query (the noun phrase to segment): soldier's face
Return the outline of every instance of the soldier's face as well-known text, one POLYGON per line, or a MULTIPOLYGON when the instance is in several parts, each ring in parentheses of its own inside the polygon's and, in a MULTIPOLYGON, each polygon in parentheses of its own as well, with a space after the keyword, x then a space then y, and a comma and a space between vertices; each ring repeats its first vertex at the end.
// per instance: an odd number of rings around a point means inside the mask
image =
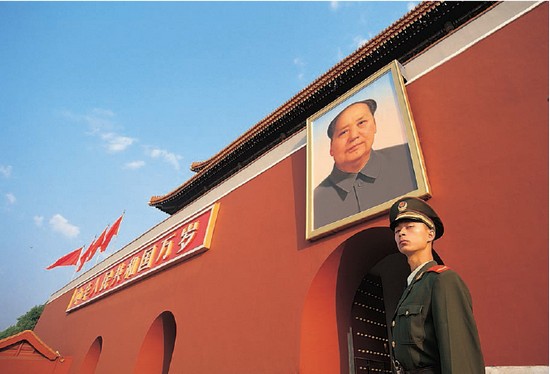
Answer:
POLYGON ((334 159, 335 164, 340 170, 351 173, 355 173, 359 172, 369 159, 376 131, 376 125, 374 117, 366 104, 361 103, 357 103, 345 109, 339 116, 336 122, 330 146, 330 154, 334 159))
POLYGON ((431 249, 428 244, 434 241, 435 234, 434 230, 432 230, 425 224, 421 222, 409 221, 400 221, 394 231, 396 243, 400 252, 406 255, 409 255, 422 250, 431 249))

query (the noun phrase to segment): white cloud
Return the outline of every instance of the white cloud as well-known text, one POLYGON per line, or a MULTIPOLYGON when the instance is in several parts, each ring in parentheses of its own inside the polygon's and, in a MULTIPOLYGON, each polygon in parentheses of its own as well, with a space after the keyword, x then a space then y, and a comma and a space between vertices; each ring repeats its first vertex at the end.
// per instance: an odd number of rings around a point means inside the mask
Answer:
POLYGON ((10 193, 8 193, 4 196, 6 196, 6 201, 7 199, 8 204, 12 205, 15 204, 16 200, 17 200, 14 194, 10 193))
POLYGON ((337 61, 342 61, 340 60, 344 59, 345 55, 341 48, 338 48, 337 53, 337 61))
POLYGON ((125 151, 129 147, 138 140, 131 137, 121 135, 113 131, 117 126, 115 120, 114 122, 115 113, 109 109, 95 108, 86 114, 76 114, 68 111, 63 112, 62 115, 69 120, 87 124, 88 128, 88 135, 97 136, 104 142, 104 145, 107 150, 112 153, 125 151))
POLYGON ((303 61, 303 59, 299 57, 295 57, 293 61, 294 65, 298 66, 299 67, 303 67, 307 64, 303 61))
POLYGON ((44 217, 42 216, 35 216, 34 215, 33 220, 36 226, 41 227, 42 227, 44 219, 44 217))
POLYGON ((11 175, 12 170, 12 166, 8 165, 9 166, 0 165, 0 174, 4 176, 5 178, 9 178, 11 175))
POLYGON ((77 237, 81 230, 77 226, 70 224, 68 220, 59 214, 55 214, 49 221, 51 227, 53 231, 60 233, 65 236, 71 238, 77 237))
POLYGON ((134 161, 126 163, 124 166, 125 170, 126 169, 134 170, 139 169, 145 166, 145 162, 141 160, 137 160, 139 161, 134 161))
POLYGON ((118 135, 114 133, 104 133, 100 137, 107 143, 105 145, 109 152, 120 152, 125 150, 134 143, 137 139, 124 136, 118 135))
POLYGON ((329 1, 329 4, 330 10, 335 12, 340 10, 342 8, 348 8, 354 6, 354 3, 349 1, 329 1))
MULTIPOLYGON (((94 108, 85 114, 76 114, 66 110, 62 115, 71 121, 86 124, 89 130, 87 134, 99 138, 108 152, 113 153, 119 153, 125 151, 135 143, 139 142, 139 139, 133 137, 122 135, 116 131, 117 125, 115 121, 116 114, 112 110, 101 108, 94 108)), ((145 147, 147 155, 152 158, 161 160, 171 165, 176 171, 180 171, 180 163, 182 156, 163 149, 150 147, 145 147)), ((126 169, 135 170, 145 166, 145 161, 131 161, 122 166, 126 169)), ((293 61, 301 68, 306 64, 298 58, 293 61)))
POLYGON ((110 117, 114 117, 115 115, 116 114, 112 111, 108 109, 97 108, 93 108, 95 109, 92 109, 92 113, 99 116, 110 117))
POLYGON ((408 11, 412 11, 418 4, 420 2, 409 2, 408 1, 407 6, 408 11))
POLYGON ((179 160, 181 160, 182 156, 173 153, 168 151, 156 148, 149 150, 148 151, 148 155, 151 157, 156 159, 159 158, 166 162, 170 164, 178 171, 180 170, 179 160))
POLYGON ((354 37, 353 41, 356 49, 361 47, 369 41, 369 40, 360 35, 354 37))
POLYGON ((81 116, 82 120, 87 123, 93 133, 100 132, 111 131, 115 126, 113 119, 115 116, 111 110, 105 109, 94 108, 90 113, 81 116))
POLYGON ((97 109, 97 108, 86 114, 80 114, 74 113, 70 111, 64 111, 62 114, 64 117, 74 122, 84 123, 88 125, 91 134, 95 134, 99 132, 111 131, 114 126, 112 119, 114 117, 114 113, 112 111, 103 109, 97 109))
POLYGON ((298 76, 297 76, 299 81, 303 81, 305 77, 305 68, 307 64, 306 63, 302 58, 298 57, 296 57, 295 59, 294 57, 293 63, 298 69, 298 76))

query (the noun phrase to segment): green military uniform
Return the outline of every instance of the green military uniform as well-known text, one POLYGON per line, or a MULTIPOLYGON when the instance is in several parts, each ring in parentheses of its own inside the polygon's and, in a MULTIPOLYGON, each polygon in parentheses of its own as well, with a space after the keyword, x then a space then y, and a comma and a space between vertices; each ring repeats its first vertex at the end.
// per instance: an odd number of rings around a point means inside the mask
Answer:
MULTIPOLYGON (((471 297, 468 288, 458 274, 446 266, 438 265, 435 260, 422 265, 404 292, 399 301, 391 323, 391 350, 394 367, 398 373, 477 374, 486 373, 477 329, 473 314, 471 297)), ((423 200, 407 197, 396 202, 390 209, 390 227, 393 231, 400 221, 411 221, 422 222, 435 232, 435 240, 442 236, 444 231, 443 223, 435 211, 423 200)))
POLYGON ((434 373, 440 372, 444 374, 470 374, 485 373, 484 363, 479 341, 477 328, 473 316, 471 299, 468 289, 457 273, 439 265, 434 261, 427 264, 421 269, 403 294, 398 304, 392 323, 392 340, 393 356, 405 371, 409 371, 425 367, 430 367, 434 369, 434 373))

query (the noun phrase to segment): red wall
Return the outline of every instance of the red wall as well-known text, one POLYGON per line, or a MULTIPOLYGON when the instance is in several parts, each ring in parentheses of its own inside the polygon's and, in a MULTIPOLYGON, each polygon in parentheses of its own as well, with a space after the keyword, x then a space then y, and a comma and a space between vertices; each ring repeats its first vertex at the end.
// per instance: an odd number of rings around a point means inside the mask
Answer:
MULTIPOLYGON (((305 241, 305 196, 306 162, 304 148, 222 199, 211 250, 67 315, 64 313, 71 294, 67 294, 48 304, 35 331, 48 345, 73 358, 72 374, 77 372, 95 338, 102 336, 102 349, 97 368, 97 373, 132 372, 145 337, 156 319, 166 310, 172 313, 177 327, 171 373, 338 373, 346 353, 339 341, 338 316, 349 311, 337 300, 336 289, 352 259, 340 262, 347 248, 344 242, 353 235, 374 227, 387 226, 387 218, 381 217, 313 243, 305 241)), ((431 202, 446 224, 446 234, 435 247, 445 262, 460 273, 470 287, 487 365, 548 365, 548 3, 540 7, 407 86, 433 192, 431 202)))
POLYGON ((71 366, 71 360, 69 359, 62 363, 56 360, 57 361, 52 362, 45 359, 42 360, 38 359, 31 359, 27 358, 23 359, 19 358, 13 358, 3 357, 0 361, 0 366, 2 373, 13 374, 66 374, 71 366))
POLYGON ((437 248, 444 260, 459 272, 470 286, 487 365, 504 365, 548 364, 548 76, 548 2, 534 10, 407 87, 433 190, 433 203, 444 220, 447 230, 437 248))

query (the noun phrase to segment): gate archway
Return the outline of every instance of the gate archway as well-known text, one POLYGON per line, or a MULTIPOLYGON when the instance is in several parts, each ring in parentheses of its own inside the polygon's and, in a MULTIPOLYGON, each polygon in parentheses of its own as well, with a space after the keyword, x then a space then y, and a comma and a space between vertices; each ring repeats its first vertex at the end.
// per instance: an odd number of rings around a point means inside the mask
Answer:
POLYGON ((351 310, 357 291, 365 275, 372 273, 381 278, 384 286, 384 302, 385 308, 395 307, 406 280, 409 270, 405 257, 398 253, 391 230, 386 227, 375 227, 357 233, 338 246, 322 265, 313 280, 305 300, 302 314, 300 358, 300 374, 319 374, 350 373, 350 369, 354 367, 349 335, 352 318, 351 310))
POLYGON ((140 349, 134 371, 134 374, 153 374, 151 373, 167 374, 170 366, 176 338, 176 323, 173 315, 170 311, 165 311, 158 316, 151 325, 145 337, 140 349))

